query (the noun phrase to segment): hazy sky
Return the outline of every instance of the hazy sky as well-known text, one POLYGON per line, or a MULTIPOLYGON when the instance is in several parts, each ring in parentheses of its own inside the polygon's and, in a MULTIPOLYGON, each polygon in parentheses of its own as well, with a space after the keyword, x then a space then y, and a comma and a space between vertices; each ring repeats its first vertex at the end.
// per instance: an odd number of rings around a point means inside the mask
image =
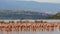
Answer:
POLYGON ((33 1, 40 2, 44 2, 55 3, 60 3, 60 0, 17 0, 20 1, 33 1))

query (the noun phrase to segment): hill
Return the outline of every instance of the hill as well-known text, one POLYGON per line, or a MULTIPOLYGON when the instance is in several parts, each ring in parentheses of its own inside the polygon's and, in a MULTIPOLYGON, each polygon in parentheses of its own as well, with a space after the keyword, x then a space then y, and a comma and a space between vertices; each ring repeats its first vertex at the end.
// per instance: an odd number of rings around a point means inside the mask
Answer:
POLYGON ((60 4, 56 3, 44 3, 42 2, 38 3, 40 2, 28 1, 22 1, 10 0, 0 0, 0 10, 35 10, 36 11, 37 10, 41 12, 44 11, 44 12, 47 11, 53 12, 60 11, 60 4))
POLYGON ((46 17, 49 19, 60 19, 60 12, 50 17, 46 17))

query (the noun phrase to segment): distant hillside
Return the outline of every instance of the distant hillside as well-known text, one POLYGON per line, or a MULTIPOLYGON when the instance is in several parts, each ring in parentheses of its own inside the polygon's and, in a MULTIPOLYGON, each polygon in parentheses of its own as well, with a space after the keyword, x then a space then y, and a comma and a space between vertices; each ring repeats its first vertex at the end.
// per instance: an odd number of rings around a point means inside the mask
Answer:
POLYGON ((52 16, 50 14, 39 12, 34 12, 30 11, 18 10, 0 10, 0 19, 44 19, 49 16, 52 16))
POLYGON ((60 19, 60 12, 50 17, 46 17, 49 19, 60 19))
POLYGON ((45 11, 49 11, 53 12, 60 11, 60 3, 46 3, 42 2, 38 3, 40 2, 28 1, 24 1, 12 0, 0 0, 0 10, 34 10, 45 11))

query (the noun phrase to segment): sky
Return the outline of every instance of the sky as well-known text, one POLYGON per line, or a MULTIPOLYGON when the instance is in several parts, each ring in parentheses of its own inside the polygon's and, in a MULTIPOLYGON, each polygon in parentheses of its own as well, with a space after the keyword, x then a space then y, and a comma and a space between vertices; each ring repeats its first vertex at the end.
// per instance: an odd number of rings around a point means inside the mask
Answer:
POLYGON ((16 0, 19 1, 31 1, 42 2, 54 3, 60 3, 60 0, 16 0))

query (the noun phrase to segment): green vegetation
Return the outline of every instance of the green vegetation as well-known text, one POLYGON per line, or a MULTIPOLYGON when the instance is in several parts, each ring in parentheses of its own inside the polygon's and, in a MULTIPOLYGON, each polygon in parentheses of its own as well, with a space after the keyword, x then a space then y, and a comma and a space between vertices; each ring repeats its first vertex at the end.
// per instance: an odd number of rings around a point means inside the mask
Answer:
POLYGON ((60 12, 50 17, 47 17, 47 19, 60 19, 60 12))

